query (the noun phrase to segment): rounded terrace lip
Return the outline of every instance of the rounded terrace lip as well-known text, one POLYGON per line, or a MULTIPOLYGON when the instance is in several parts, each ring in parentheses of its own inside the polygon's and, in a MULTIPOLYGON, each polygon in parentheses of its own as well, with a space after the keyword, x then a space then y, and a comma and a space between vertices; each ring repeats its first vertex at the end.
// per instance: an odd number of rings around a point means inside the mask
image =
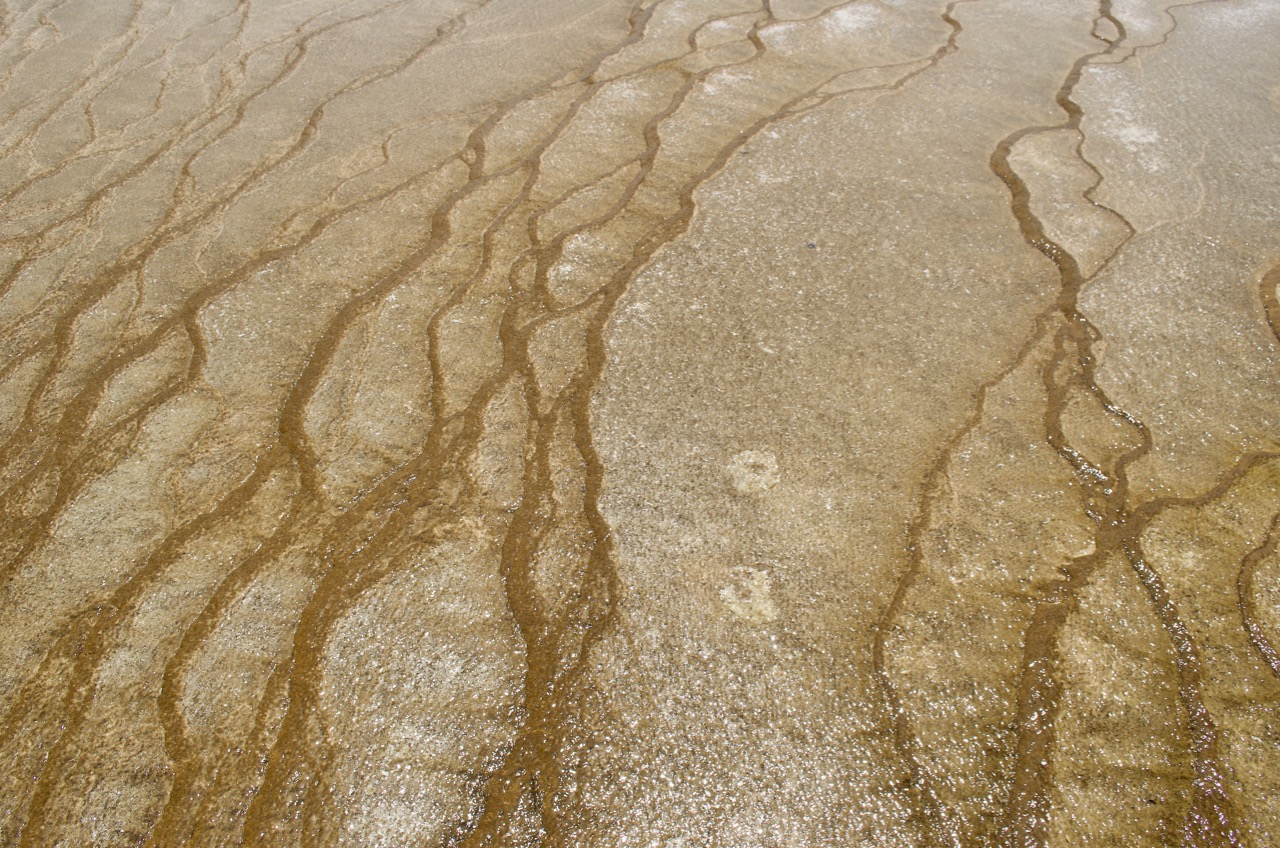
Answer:
POLYGON ((0 843, 10 845, 848 846, 1267 845, 1276 842, 1280 617, 1279 254, 1279 9, 1264 0, 1214 2, 759 0, 318 0, 308 3, 27 0, 0 5, 0 798, 0 843))

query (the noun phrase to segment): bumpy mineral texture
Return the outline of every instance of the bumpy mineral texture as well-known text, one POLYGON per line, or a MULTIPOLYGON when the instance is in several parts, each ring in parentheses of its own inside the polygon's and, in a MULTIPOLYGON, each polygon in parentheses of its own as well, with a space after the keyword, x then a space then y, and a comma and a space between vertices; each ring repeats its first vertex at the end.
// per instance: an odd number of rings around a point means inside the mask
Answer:
POLYGON ((0 842, 7 846, 448 846, 452 848, 1008 848, 1280 846, 1280 5, 1273 0, 279 0, 4 0, 0 18, 0 842))

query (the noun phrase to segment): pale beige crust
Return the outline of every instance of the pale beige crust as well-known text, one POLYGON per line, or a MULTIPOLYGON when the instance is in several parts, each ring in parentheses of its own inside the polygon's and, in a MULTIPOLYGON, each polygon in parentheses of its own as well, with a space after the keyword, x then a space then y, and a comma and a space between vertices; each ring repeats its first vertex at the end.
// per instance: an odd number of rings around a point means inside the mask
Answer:
POLYGON ((1280 841, 1280 6, 1269 0, 640 0, 4 0, 0 19, 0 844, 18 846, 546 846, 550 848, 825 848, 829 846, 1274 846, 1280 841))

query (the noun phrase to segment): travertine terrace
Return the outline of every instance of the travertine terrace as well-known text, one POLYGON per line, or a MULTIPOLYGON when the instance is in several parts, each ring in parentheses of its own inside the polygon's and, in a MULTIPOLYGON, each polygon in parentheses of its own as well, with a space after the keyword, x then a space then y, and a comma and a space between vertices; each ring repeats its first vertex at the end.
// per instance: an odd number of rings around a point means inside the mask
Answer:
POLYGON ((1040 846, 1280 846, 1280 10, 1277 0, 105 0, 5 0, 0 12, 0 838, 4 846, 511 846, 515 848, 1036 848, 1040 846))

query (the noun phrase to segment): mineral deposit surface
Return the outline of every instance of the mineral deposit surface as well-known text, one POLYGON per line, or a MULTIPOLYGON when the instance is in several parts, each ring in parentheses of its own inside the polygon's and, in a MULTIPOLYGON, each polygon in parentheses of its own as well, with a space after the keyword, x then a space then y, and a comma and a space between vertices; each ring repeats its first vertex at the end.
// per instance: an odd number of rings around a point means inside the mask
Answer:
POLYGON ((514 848, 1280 847, 1280 2, 1249 0, 4 0, 0 7, 0 837, 3 846, 510 846, 514 848))

